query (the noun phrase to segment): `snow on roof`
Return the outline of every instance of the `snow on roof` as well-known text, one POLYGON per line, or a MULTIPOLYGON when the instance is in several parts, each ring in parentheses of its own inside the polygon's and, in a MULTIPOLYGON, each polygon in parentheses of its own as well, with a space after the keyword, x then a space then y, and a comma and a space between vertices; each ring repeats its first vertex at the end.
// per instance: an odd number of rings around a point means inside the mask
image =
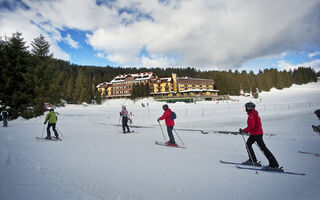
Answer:
POLYGON ((110 82, 112 83, 116 83, 123 82, 126 80, 124 79, 114 79, 110 82))
POLYGON ((124 74, 126 75, 119 75, 114 78, 115 79, 123 79, 127 77, 129 75, 124 74))
POLYGON ((95 87, 98 88, 99 88, 104 85, 108 85, 112 84, 108 82, 104 82, 99 84, 95 87))
POLYGON ((126 78, 130 76, 134 78, 134 80, 139 81, 145 80, 149 80, 153 74, 153 72, 146 72, 142 73, 138 73, 130 74, 119 75, 114 78, 111 82, 111 83, 115 83, 124 82, 126 78))
POLYGON ((139 81, 142 80, 146 80, 150 79, 153 74, 152 72, 147 72, 145 73, 131 74, 131 76, 135 78, 135 80, 139 81))
POLYGON ((173 79, 170 77, 165 77, 163 78, 159 78, 160 80, 164 80, 171 81, 173 79))

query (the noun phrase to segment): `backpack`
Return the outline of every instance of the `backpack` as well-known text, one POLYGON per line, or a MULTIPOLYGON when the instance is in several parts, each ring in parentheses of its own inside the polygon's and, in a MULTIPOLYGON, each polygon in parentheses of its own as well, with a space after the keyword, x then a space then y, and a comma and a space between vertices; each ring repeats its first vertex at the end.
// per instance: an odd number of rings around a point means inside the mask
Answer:
POLYGON ((172 111, 171 110, 171 114, 170 119, 172 120, 176 119, 176 113, 172 111))
POLYGON ((8 116, 8 112, 7 111, 3 111, 2 113, 4 118, 6 119, 8 116))

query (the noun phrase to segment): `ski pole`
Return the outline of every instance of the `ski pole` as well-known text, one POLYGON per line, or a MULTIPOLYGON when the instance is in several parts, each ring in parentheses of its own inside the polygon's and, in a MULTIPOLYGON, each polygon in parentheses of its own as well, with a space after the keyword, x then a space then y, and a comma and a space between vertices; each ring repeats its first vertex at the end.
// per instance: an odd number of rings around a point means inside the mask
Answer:
MULTIPOLYGON (((246 148, 250 157, 251 161, 255 164, 253 165, 257 167, 256 163, 253 161, 252 156, 250 152, 247 144, 243 135, 241 131, 238 132, 242 135, 242 137, 244 142, 246 146, 246 148)), ((258 174, 257 168, 256 170, 256 174, 258 174)))
POLYGON ((45 127, 45 124, 43 124, 43 127, 42 134, 41 138, 43 138, 44 131, 45 127))
POLYGON ((179 139, 182 143, 184 146, 185 144, 184 143, 178 134, 175 128, 174 130, 179 139))
POLYGON ((64 137, 64 136, 58 128, 56 127, 57 130, 62 137, 64 137))
POLYGON ((160 121, 158 121, 162 134, 164 138, 164 141, 166 141, 165 135, 164 135, 161 124, 160 125, 160 121))
POLYGON ((118 123, 117 127, 118 125, 118 132, 120 132, 119 128, 120 124, 121 114, 119 117, 118 123))

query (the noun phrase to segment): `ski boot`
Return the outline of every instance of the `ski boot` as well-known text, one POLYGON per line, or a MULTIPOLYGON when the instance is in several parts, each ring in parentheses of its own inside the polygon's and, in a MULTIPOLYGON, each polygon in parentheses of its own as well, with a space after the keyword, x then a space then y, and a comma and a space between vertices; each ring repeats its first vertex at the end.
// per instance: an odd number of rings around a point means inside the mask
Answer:
POLYGON ((284 172, 283 167, 274 167, 269 165, 269 166, 264 167, 261 169, 268 171, 276 171, 283 172, 283 170, 284 172))
POLYGON ((246 165, 258 166, 261 166, 260 162, 253 162, 253 161, 249 159, 249 160, 246 161, 241 164, 246 165))

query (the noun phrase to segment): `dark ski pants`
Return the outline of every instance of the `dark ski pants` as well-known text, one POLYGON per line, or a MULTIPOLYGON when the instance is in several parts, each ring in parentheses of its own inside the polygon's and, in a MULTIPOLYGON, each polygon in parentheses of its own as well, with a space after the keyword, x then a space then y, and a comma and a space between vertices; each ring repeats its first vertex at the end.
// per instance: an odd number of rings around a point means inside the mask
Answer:
MULTIPOLYGON (((247 146, 249 151, 252 157, 252 161, 255 162, 257 162, 257 160, 254 152, 252 146, 256 141, 258 145, 261 150, 264 154, 266 158, 267 158, 269 162, 269 166, 274 167, 279 167, 279 165, 276 159, 266 146, 263 140, 263 135, 250 135, 247 141, 247 146)), ((250 158, 250 154, 249 157, 250 161, 251 160, 250 158)))
POLYGON ((170 144, 175 144, 175 140, 172 132, 173 128, 173 126, 167 126, 167 130, 168 134, 170 140, 169 141, 170 144))
POLYGON ((48 123, 47 130, 47 137, 51 137, 50 127, 52 127, 53 130, 56 137, 57 139, 59 137, 58 132, 57 133, 55 126, 56 128, 56 124, 54 123, 48 123))
POLYGON ((123 132, 126 133, 125 127, 126 129, 127 127, 127 131, 130 132, 130 130, 128 124, 128 117, 123 116, 122 119, 122 124, 123 132))
POLYGON ((5 118, 3 120, 3 126, 6 127, 8 126, 8 120, 9 119, 5 118))

